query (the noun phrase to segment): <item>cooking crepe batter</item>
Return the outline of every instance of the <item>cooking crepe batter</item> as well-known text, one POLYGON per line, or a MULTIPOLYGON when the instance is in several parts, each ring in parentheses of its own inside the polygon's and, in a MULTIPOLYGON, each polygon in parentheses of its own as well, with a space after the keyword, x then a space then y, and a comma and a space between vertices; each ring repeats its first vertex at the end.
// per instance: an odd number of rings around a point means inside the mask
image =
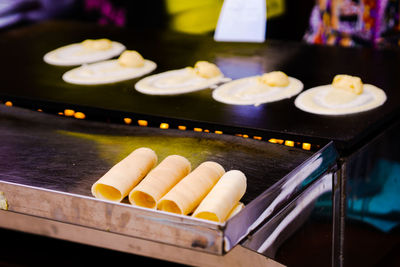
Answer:
POLYGON ((136 90, 144 94, 157 95, 171 95, 187 93, 208 88, 216 84, 231 79, 224 77, 216 65, 205 61, 200 61, 196 63, 194 68, 190 67, 165 72, 149 76, 139 81, 135 86, 136 90))
POLYGON ((87 63, 91 63, 112 58, 118 55, 125 50, 125 46, 118 42, 107 40, 109 39, 101 39, 93 40, 89 39, 80 43, 76 43, 61 47, 49 52, 44 55, 44 61, 49 64, 61 66, 70 66, 79 65, 87 63))
POLYGON ((382 105, 386 100, 386 95, 382 89, 370 84, 362 84, 361 80, 357 77, 353 77, 346 75, 337 75, 332 84, 315 87, 307 90, 298 96, 295 101, 295 105, 300 109, 307 112, 324 115, 340 115, 356 113, 370 110, 382 105), (340 77, 344 78, 339 81, 340 77))
POLYGON ((75 68, 67 72, 62 76, 63 80, 69 83, 90 85, 112 83, 131 79, 139 77, 151 72, 158 66, 152 61, 143 59, 140 54, 135 51, 127 51, 129 50, 123 52, 119 58, 114 60, 108 60, 90 64, 75 68))
POLYGON ((286 76, 283 72, 273 72, 267 73, 261 76, 253 76, 240 79, 224 84, 214 90, 212 95, 215 100, 223 103, 237 105, 258 105, 263 103, 279 101, 280 100, 291 97, 299 93, 303 88, 302 82, 295 78, 286 76))

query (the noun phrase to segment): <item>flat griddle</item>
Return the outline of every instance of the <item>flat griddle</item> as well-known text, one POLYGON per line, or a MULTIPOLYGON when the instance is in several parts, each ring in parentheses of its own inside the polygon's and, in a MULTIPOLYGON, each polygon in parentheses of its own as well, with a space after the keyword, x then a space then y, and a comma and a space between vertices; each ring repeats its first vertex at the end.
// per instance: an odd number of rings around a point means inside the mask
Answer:
POLYGON ((134 150, 140 147, 148 147, 156 151, 159 163, 168 155, 177 154, 185 157, 191 162, 193 170, 201 163, 205 161, 214 161, 220 163, 227 171, 235 169, 246 171, 246 175, 249 179, 247 192, 243 200, 246 205, 314 154, 313 152, 250 139, 227 135, 221 135, 174 130, 163 130, 149 127, 129 126, 76 120, 48 114, 40 113, 18 108, 9 108, 2 106, 0 110, 0 163, 1 179, 10 182, 47 189, 53 189, 68 193, 73 193, 92 197, 90 189, 93 183, 102 176, 113 166, 134 150))
POLYGON ((176 130, 113 124, 101 122, 84 121, 15 107, 9 107, 2 105, 0 109, 0 186, 2 209, 6 210, 5 218, 19 214, 85 227, 86 231, 93 229, 123 236, 128 236, 219 255, 226 253, 260 225, 271 218, 293 199, 299 196, 319 179, 319 177, 334 167, 337 155, 332 143, 328 144, 318 152, 314 152, 267 142, 227 135, 176 130), (227 170, 237 169, 244 172, 248 180, 246 194, 241 200, 246 206, 239 214, 222 224, 130 205, 126 199, 121 203, 117 203, 95 199, 90 192, 91 185, 115 164, 135 149, 143 146, 152 148, 159 155, 159 162, 168 155, 177 154, 187 157, 194 169, 202 162, 210 160, 218 162, 227 170), (8 205, 4 208, 4 198, 8 205))
POLYGON ((0 100, 5 101, 10 100, 18 104, 37 108, 62 111, 65 107, 77 109, 92 115, 106 114, 121 118, 128 115, 134 119, 144 118, 158 122, 166 121, 173 125, 184 123, 192 127, 207 127, 212 130, 221 130, 227 133, 237 133, 260 136, 268 139, 274 137, 323 145, 332 140, 342 154, 350 152, 366 142, 390 124, 400 111, 400 92, 397 88, 400 78, 396 71, 400 57, 400 53, 395 50, 378 51, 367 48, 362 49, 313 46, 297 43, 268 40, 263 44, 245 43, 215 43, 211 36, 197 36, 166 32, 140 32, 122 28, 106 27, 70 21, 43 23, 3 33, 0 38, 1 76, 0 100), (364 82, 373 84, 381 88, 386 92, 388 99, 383 106, 373 110, 353 115, 335 116, 323 116, 305 113, 294 106, 294 97, 289 99, 257 106, 236 106, 219 103, 211 98, 211 89, 177 96, 150 96, 139 93, 133 88, 137 79, 108 85, 88 86, 70 85, 61 80, 62 73, 72 68, 51 66, 43 62, 42 58, 45 53, 61 46, 91 38, 103 38, 103 37, 122 42, 127 48, 139 51, 143 56, 156 62, 159 66, 153 73, 190 66, 199 60, 208 60, 217 64, 226 76, 235 79, 275 70, 280 70, 303 81, 306 89, 331 82, 334 75, 343 73, 360 76, 364 82))

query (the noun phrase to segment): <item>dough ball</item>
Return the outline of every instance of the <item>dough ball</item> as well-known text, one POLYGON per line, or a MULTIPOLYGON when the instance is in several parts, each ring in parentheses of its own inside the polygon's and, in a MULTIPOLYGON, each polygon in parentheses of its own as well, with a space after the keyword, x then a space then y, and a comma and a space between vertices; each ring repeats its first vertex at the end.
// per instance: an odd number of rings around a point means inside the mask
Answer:
POLYGON ((363 92, 363 85, 362 81, 359 77, 341 74, 340 75, 336 75, 333 80, 332 85, 334 88, 343 89, 359 95, 363 92))
POLYGON ((199 61, 195 64, 194 69, 195 73, 200 76, 204 78, 212 78, 221 75, 221 71, 219 69, 215 64, 205 61, 199 61))
POLYGON ((259 79, 260 82, 266 84, 270 86, 279 87, 285 87, 289 85, 289 78, 284 72, 280 71, 274 71, 272 72, 266 73, 262 75, 259 79))
POLYGON ((132 50, 127 50, 123 52, 118 59, 118 62, 121 66, 125 67, 129 67, 133 68, 136 67, 140 67, 144 65, 144 60, 142 56, 136 51, 132 50))
POLYGON ((107 50, 111 48, 112 46, 112 41, 108 39, 104 38, 100 39, 89 39, 85 40, 81 43, 84 48, 88 50, 107 50))

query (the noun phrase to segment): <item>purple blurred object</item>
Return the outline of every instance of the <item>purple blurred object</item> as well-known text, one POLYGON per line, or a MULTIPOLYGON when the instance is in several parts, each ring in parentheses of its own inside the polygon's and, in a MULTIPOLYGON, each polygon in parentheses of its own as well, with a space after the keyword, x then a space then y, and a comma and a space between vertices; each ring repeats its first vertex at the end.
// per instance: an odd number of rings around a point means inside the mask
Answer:
POLYGON ((69 10, 77 0, 56 0, 58 1, 50 0, 2 0, 0 3, 0 28, 4 28, 10 26, 23 22, 33 22, 57 17, 62 15, 69 10))
POLYGON ((349 46, 357 46, 388 47, 393 45, 397 46, 399 42, 400 28, 399 14, 400 0, 323 0, 318 0, 312 12, 309 23, 309 28, 304 37, 304 39, 307 43, 349 46))
POLYGON ((115 6, 108 0, 85 0, 85 11, 90 12, 94 11, 99 13, 100 17, 99 17, 97 22, 101 25, 105 25, 109 24, 121 27, 126 25, 126 11, 124 8, 115 6))

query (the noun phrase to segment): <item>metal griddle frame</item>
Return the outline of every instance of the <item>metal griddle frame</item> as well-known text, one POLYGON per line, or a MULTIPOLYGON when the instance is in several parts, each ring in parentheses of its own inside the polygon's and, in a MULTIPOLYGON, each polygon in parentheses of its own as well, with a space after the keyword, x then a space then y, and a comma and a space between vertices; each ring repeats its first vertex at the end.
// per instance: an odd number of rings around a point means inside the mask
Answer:
MULTIPOLYGON (((282 222, 283 226, 287 220, 293 220, 305 212, 292 210, 297 206, 304 208, 309 205, 321 194, 332 189, 333 177, 337 153, 331 142, 310 156, 310 157, 247 204, 243 210, 224 224, 220 224, 178 215, 137 207, 124 203, 115 203, 96 199, 90 196, 12 182, 0 177, 0 192, 2 196, 3 210, 0 210, 0 226, 6 228, 44 235, 131 253, 193 265, 233 265, 251 261, 258 264, 278 264, 265 256, 271 240, 263 240, 266 227, 271 231, 282 222), (257 238, 249 240, 249 234, 254 234, 257 238), (281 216, 287 212, 288 216, 281 216)), ((29 116, 44 116, 43 120, 48 120, 49 115, 31 111, 17 110, 20 108, 12 107, 16 111, 29 116)), ((2 107, 3 114, 7 107, 2 107)), ((281 149, 288 149, 282 145, 281 149)))

